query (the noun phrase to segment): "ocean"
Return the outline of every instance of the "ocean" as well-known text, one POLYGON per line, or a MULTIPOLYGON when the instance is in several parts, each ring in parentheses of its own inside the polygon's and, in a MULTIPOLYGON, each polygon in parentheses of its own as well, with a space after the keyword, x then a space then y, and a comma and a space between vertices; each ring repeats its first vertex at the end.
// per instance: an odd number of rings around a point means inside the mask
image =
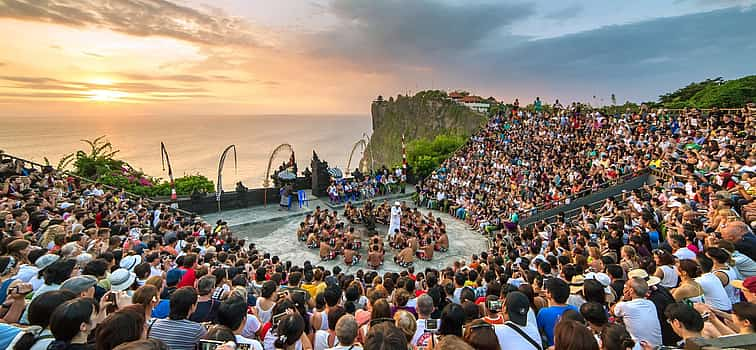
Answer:
MULTIPOLYGON (((218 164, 221 153, 228 145, 236 144, 239 170, 235 174, 232 154, 227 156, 223 173, 223 185, 225 190, 233 190, 235 182, 241 181, 249 188, 262 187, 270 154, 279 144, 288 143, 293 147, 298 167, 302 171, 309 166, 313 150, 332 167, 345 168, 349 154, 354 144, 365 133, 372 134, 370 115, 264 115, 259 116, 228 116, 206 117, 197 116, 79 117, 3 117, 0 121, 0 148, 9 154, 43 163, 43 157, 47 157, 54 166, 63 155, 82 149, 88 152, 90 147, 80 139, 93 139, 103 134, 120 151, 116 157, 125 160, 135 168, 143 170, 146 174, 167 179, 167 171, 163 171, 161 163, 160 141, 164 142, 168 151, 175 177, 199 173, 216 182, 218 164)), ((288 155, 279 155, 273 161, 272 172, 284 161, 288 159, 288 155)), ((352 169, 362 156, 358 148, 352 161, 352 169)))

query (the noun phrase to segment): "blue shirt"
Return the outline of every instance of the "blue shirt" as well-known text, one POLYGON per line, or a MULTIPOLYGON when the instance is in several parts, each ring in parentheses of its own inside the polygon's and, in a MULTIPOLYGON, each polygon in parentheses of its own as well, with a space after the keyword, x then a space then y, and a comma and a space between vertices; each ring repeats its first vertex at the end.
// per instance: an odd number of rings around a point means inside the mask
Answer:
POLYGON ((168 317, 168 316, 170 312, 170 303, 168 299, 161 299, 157 305, 153 309, 151 315, 153 318, 157 318, 162 319, 168 317))
POLYGON ((539 328, 543 330, 548 339, 548 346, 554 345, 554 330, 556 325, 559 321, 563 313, 568 310, 572 310, 579 311, 576 307, 569 305, 564 306, 553 306, 544 308, 539 311, 537 317, 537 324, 539 328))
POLYGON ((8 347, 14 339, 21 331, 21 329, 4 323, 0 323, 0 349, 4 349, 8 347))

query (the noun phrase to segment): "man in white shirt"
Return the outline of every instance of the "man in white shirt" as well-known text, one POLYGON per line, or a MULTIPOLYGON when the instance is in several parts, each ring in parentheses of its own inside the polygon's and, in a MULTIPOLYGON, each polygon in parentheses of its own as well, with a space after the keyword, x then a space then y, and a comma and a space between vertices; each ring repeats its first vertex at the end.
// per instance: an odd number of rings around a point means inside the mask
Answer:
POLYGON ((425 332, 426 328, 426 320, 430 318, 430 316, 434 309, 433 300, 429 295, 424 294, 417 298, 416 306, 416 310, 418 317, 416 323, 417 325, 415 333, 411 340, 410 345, 414 347, 419 346, 418 341, 425 332))
POLYGON ((530 309, 529 299, 522 292, 509 292, 507 296, 502 314, 508 320, 502 325, 494 325, 494 329, 501 348, 503 349, 522 350, 527 350, 542 349, 541 337, 536 322, 528 322, 528 316, 530 309))
POLYGON ((613 309, 614 315, 622 319, 631 337, 637 342, 645 341, 654 347, 662 344, 661 326, 658 319, 656 307, 652 301, 645 299, 645 296, 648 291, 648 284, 644 279, 637 277, 633 277, 626 282, 623 292, 623 300, 615 305, 613 309))
POLYGON ((354 317, 354 316, 348 314, 340 317, 335 327, 335 332, 338 345, 328 349, 333 350, 361 350, 363 349, 361 345, 355 343, 358 331, 358 325, 354 317))

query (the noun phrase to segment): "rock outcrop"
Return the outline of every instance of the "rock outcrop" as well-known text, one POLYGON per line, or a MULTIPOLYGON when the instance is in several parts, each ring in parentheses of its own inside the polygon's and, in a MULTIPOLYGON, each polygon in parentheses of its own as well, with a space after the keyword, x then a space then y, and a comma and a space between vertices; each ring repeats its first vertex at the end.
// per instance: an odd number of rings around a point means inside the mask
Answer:
POLYGON ((384 165, 389 167, 401 164, 401 137, 403 133, 407 143, 419 138, 431 139, 440 134, 455 134, 467 137, 477 130, 486 120, 486 116, 476 112, 447 98, 446 93, 442 91, 422 91, 411 97, 399 95, 396 99, 392 97, 387 100, 379 98, 373 102, 371 108, 373 133, 362 161, 368 163, 372 152, 376 169, 384 165))

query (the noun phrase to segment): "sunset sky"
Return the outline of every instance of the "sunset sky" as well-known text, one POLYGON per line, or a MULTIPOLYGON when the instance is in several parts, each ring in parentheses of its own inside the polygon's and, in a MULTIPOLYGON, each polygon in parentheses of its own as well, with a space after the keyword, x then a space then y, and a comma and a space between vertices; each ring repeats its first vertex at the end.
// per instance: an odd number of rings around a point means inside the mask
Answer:
POLYGON ((718 76, 728 79, 756 73, 756 1, 711 0, 563 1, 349 0, 0 0, 0 115, 205 114, 272 114, 369 113, 369 102, 377 95, 389 96, 424 89, 464 89, 501 99, 530 101, 537 95, 549 103, 555 99, 607 103, 612 92, 620 102, 656 99, 659 94, 692 82, 718 76))

